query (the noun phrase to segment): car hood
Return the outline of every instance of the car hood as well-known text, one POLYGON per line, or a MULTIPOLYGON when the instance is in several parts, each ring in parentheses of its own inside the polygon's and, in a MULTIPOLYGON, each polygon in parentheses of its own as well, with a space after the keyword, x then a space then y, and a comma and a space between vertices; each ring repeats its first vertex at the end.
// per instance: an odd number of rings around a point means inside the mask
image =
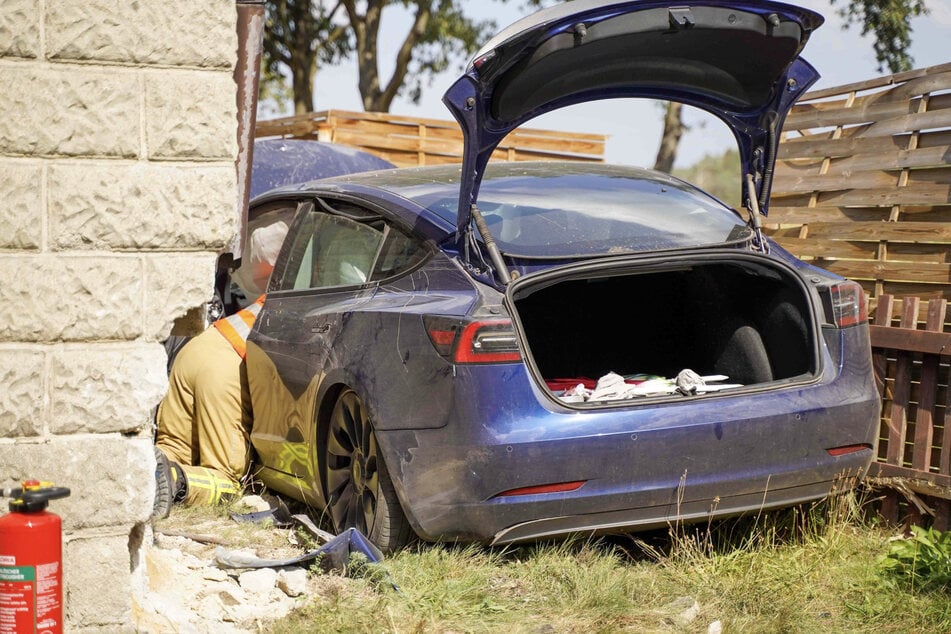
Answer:
POLYGON ((812 31, 823 23, 823 17, 809 10, 777 2, 706 0, 673 3, 653 0, 573 0, 532 14, 501 31, 477 53, 463 75, 448 90, 442 99, 462 128, 465 144, 457 226, 459 240, 469 226, 481 179, 492 152, 509 132, 528 120, 555 109, 587 101, 623 97, 641 97, 682 102, 703 109, 724 120, 736 136, 744 173, 752 175, 760 210, 765 214, 779 130, 791 105, 819 77, 814 68, 798 56, 812 31))

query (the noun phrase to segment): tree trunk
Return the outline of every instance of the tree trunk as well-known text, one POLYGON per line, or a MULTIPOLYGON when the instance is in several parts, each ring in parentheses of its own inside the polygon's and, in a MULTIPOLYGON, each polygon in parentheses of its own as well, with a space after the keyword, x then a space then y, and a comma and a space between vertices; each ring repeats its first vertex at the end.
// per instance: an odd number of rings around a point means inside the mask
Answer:
POLYGON ((668 102, 664 122, 664 128, 659 148, 654 165, 654 169, 668 173, 672 170, 676 157, 680 140, 685 128, 681 118, 682 104, 677 102, 668 102))
POLYGON ((294 111, 296 115, 303 114, 314 111, 314 94, 313 75, 307 65, 301 64, 305 67, 300 69, 291 68, 294 100, 294 111))
POLYGON ((414 21, 397 52, 393 74, 385 86, 381 85, 378 67, 378 36, 381 23, 382 11, 386 3, 381 0, 368 0, 363 17, 357 14, 354 2, 344 2, 356 40, 358 70, 359 74, 358 85, 365 112, 388 112, 400 88, 404 83, 414 49, 424 34, 432 14, 431 3, 421 2, 409 3, 416 6, 414 21))

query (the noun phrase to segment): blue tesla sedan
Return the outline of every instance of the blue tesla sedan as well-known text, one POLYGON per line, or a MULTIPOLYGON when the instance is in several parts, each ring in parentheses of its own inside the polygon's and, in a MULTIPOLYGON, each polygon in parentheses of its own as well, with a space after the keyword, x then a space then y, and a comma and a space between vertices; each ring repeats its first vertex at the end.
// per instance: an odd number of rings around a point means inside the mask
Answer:
POLYGON ((535 13, 505 29, 482 49, 443 98, 464 133, 463 165, 379 170, 275 189, 252 201, 252 225, 294 213, 294 220, 268 285, 267 299, 248 341, 248 378, 254 415, 252 438, 261 478, 269 487, 325 511, 337 530, 356 527, 384 550, 398 549, 412 539, 509 543, 569 534, 631 531, 783 507, 821 498, 864 475, 874 455, 880 407, 872 372, 864 291, 856 284, 796 259, 761 234, 780 131, 786 112, 818 75, 798 54, 822 18, 809 10, 760 0, 702 0, 695 2, 577 0, 535 13), (740 153, 744 209, 736 210, 670 175, 632 167, 570 162, 490 163, 493 150, 510 131, 540 114, 585 100, 644 97, 685 102, 718 116, 733 130, 740 153))

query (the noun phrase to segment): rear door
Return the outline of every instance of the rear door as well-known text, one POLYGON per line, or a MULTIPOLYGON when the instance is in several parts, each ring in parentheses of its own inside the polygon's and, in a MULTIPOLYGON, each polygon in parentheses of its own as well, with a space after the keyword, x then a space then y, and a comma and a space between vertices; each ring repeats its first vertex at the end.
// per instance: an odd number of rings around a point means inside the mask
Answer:
POLYGON ((304 203, 286 240, 270 283, 265 305, 249 338, 248 355, 249 384, 254 412, 252 439, 260 460, 268 467, 316 483, 318 474, 314 473, 314 399, 326 366, 332 362, 334 343, 348 315, 371 299, 377 290, 370 278, 386 236, 386 226, 379 216, 353 204, 328 201, 304 203))

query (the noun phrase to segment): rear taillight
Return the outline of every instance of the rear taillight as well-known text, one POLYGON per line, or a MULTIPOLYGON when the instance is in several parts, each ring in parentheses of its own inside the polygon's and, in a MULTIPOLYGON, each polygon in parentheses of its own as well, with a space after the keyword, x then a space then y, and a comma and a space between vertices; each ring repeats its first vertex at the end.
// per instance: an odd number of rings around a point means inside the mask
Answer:
POLYGON ((855 282, 847 281, 834 285, 830 289, 833 317, 836 326, 843 328, 867 322, 867 306, 865 294, 861 286, 855 282))
POLYGON ((510 320, 465 321, 452 318, 436 316, 425 316, 424 323, 428 334, 433 345, 439 354, 455 363, 466 364, 516 362, 521 360, 516 338, 510 320))

